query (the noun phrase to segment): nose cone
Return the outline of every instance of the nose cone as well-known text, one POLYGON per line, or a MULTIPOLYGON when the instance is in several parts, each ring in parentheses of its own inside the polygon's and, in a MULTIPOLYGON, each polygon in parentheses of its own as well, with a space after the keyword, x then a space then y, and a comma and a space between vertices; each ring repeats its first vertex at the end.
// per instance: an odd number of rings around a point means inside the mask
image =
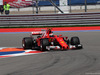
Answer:
POLYGON ((64 38, 59 37, 58 39, 57 37, 57 40, 61 46, 63 50, 64 49, 68 49, 69 47, 63 39, 64 38))
POLYGON ((69 47, 66 43, 66 45, 62 46, 63 51, 65 49, 69 49, 69 47))

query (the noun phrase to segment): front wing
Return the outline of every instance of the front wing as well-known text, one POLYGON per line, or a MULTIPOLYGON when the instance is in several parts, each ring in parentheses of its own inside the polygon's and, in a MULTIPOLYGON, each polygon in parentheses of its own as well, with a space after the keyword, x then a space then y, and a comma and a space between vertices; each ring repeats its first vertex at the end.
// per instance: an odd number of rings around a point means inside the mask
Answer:
MULTIPOLYGON (((69 45, 69 49, 68 47, 66 50, 71 49, 82 49, 84 47, 80 44, 78 45, 69 45)), ((64 50, 66 49, 63 49, 59 46, 46 46, 46 49, 49 50, 53 49, 54 50, 64 50)))

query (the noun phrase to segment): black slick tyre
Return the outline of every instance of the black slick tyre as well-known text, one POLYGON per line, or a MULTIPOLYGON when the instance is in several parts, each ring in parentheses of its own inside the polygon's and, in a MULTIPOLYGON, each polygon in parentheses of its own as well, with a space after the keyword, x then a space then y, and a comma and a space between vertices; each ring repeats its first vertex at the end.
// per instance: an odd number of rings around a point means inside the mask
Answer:
POLYGON ((33 43, 33 39, 30 37, 25 37, 24 39, 23 37, 22 43, 22 47, 25 49, 32 49, 33 43))
POLYGON ((41 39, 41 44, 40 49, 43 51, 47 50, 46 47, 47 46, 49 46, 49 42, 48 38, 43 38, 45 39, 41 39))
POLYGON ((80 43, 80 39, 77 37, 71 37, 70 44, 73 45, 79 45, 80 43))

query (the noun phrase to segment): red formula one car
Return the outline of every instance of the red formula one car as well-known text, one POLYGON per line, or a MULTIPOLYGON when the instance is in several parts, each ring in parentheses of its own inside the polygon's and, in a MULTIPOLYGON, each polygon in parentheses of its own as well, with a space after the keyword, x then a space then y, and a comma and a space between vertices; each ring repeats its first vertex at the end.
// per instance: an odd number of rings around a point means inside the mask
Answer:
POLYGON ((23 38, 22 43, 23 48, 26 49, 38 49, 42 51, 49 50, 53 50, 51 49, 57 50, 57 49, 61 50, 74 49, 81 49, 82 48, 82 44, 81 46, 80 41, 78 37, 71 37, 71 39, 67 39, 69 38, 67 36, 57 35, 53 35, 53 31, 52 33, 51 29, 46 29, 48 30, 44 30, 31 32, 31 36, 29 37, 27 37, 23 38), (36 35, 38 36, 35 36, 36 35))

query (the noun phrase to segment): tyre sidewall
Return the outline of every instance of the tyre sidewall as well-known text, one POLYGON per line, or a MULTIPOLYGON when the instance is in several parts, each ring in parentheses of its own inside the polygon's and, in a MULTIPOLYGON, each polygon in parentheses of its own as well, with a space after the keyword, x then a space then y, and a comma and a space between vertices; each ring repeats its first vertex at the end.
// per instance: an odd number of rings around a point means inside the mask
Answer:
POLYGON ((71 45, 76 45, 80 44, 80 41, 78 37, 72 37, 70 41, 71 45))
POLYGON ((30 37, 25 37, 25 39, 24 37, 22 41, 23 45, 23 48, 26 49, 32 49, 33 43, 33 39, 30 37))

